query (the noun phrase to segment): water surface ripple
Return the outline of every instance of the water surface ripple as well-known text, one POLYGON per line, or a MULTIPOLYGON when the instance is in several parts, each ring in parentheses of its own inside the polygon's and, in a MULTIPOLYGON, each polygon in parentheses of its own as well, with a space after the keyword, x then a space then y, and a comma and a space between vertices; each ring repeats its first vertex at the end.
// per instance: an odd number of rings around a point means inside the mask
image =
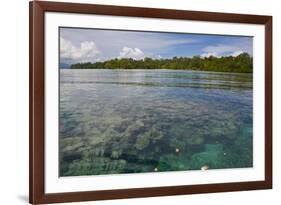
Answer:
POLYGON ((71 176, 90 175, 168 171, 198 170, 204 167, 212 169, 252 167, 252 74, 223 73, 176 70, 105 70, 101 69, 89 70, 82 70, 60 69, 60 78, 59 126, 60 134, 59 140, 60 148, 60 176, 71 176))

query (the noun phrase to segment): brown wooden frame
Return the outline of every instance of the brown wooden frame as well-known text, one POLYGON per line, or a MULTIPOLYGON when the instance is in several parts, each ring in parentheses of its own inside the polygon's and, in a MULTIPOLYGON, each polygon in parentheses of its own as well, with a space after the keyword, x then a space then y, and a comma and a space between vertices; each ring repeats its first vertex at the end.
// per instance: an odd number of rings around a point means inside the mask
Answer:
POLYGON ((268 189, 272 188, 272 16, 268 16, 222 13, 192 11, 129 7, 111 6, 87 4, 66 3, 35 1, 30 3, 29 7, 30 11, 30 33, 29 37, 30 47, 30 69, 29 78, 30 88, 29 121, 30 125, 29 154, 29 197, 30 203, 37 204, 47 203, 66 202, 113 199, 143 197, 189 194, 219 192, 262 189, 268 189), (63 193, 45 194, 44 189, 44 101, 45 96, 44 87, 44 13, 48 11, 53 12, 84 13, 85 14, 97 14, 118 16, 141 17, 190 20, 217 22, 259 24, 265 26, 265 181, 259 181, 209 184, 161 187, 96 191, 63 193))

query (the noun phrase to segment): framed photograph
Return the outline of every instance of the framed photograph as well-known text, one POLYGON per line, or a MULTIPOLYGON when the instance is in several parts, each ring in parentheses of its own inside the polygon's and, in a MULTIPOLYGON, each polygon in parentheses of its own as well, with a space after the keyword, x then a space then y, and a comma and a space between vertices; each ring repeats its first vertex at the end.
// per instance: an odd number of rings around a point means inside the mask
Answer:
POLYGON ((30 3, 30 203, 36 204, 174 195, 261 189, 270 189, 272 185, 272 16, 267 16, 161 9, 36 1, 30 3))

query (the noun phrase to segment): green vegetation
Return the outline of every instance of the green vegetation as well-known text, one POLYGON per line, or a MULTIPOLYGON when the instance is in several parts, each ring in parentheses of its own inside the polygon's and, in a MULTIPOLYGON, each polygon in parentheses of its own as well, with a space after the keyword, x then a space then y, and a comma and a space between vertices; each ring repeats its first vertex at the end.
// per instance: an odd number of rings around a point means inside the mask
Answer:
POLYGON ((231 56, 215 57, 213 56, 202 58, 200 56, 188 57, 174 57, 171 59, 159 59, 145 58, 142 60, 135 60, 131 58, 125 59, 117 59, 117 58, 102 62, 98 62, 92 63, 89 62, 85 63, 79 63, 71 65, 71 69, 158 69, 191 70, 209 71, 224 72, 251 73, 252 73, 253 69, 253 60, 251 56, 247 53, 243 53, 235 57, 231 56))

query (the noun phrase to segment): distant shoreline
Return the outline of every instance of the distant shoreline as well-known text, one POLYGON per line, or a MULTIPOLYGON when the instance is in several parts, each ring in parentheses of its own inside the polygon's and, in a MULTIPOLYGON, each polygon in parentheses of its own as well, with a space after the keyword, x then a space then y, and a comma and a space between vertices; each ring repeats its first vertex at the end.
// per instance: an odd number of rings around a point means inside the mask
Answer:
POLYGON ((152 69, 144 69, 140 68, 128 69, 118 68, 114 69, 98 68, 92 69, 94 68, 85 68, 81 69, 79 68, 60 68, 60 70, 103 70, 114 71, 112 70, 121 71, 154 71, 160 70, 175 71, 190 71, 195 72, 193 71, 200 72, 217 73, 224 73, 241 74, 253 74, 253 72, 238 72, 220 71, 210 71, 194 69, 168 69, 164 68, 152 69))
POLYGON ((97 62, 93 63, 89 62, 72 64, 69 69, 108 69, 112 70, 116 69, 131 70, 139 69, 148 70, 155 69, 182 70, 205 71, 221 72, 240 73, 253 73, 253 60, 251 56, 247 53, 243 53, 237 56, 229 56, 217 57, 211 56, 202 58, 198 56, 190 57, 174 57, 170 59, 157 59, 147 58, 136 60, 131 58, 113 59, 101 62, 97 62))

